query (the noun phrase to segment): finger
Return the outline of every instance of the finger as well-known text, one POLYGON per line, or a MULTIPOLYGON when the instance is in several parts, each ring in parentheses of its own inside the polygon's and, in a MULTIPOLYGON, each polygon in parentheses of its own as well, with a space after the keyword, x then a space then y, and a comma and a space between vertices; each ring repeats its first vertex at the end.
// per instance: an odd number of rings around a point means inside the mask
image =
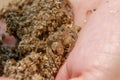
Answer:
POLYGON ((4 37, 3 38, 2 40, 3 44, 10 46, 14 46, 15 44, 15 38, 14 37, 9 35, 6 31, 6 24, 4 19, 0 19, 0 37, 4 37))
POLYGON ((69 76, 67 69, 67 67, 66 62, 61 68, 58 73, 56 77, 56 80, 68 80, 69 78, 68 74, 69 76))

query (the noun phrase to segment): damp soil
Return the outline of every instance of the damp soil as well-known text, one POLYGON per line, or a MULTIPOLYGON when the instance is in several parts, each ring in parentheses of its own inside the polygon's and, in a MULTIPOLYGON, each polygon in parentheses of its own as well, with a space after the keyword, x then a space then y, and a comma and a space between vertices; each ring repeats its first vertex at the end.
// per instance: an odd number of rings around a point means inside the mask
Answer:
POLYGON ((6 7, 4 8, 0 11, 0 18, 4 18, 6 22, 7 26, 7 32, 10 35, 14 36, 15 40, 16 38, 16 43, 15 47, 11 47, 4 45, 1 40, 0 42, 0 76, 12 78, 16 80, 55 80, 56 75, 61 66, 64 62, 71 51, 73 49, 78 36, 76 35, 79 31, 78 26, 73 25, 73 19, 74 17, 72 11, 70 2, 67 0, 16 0, 12 2, 6 7))

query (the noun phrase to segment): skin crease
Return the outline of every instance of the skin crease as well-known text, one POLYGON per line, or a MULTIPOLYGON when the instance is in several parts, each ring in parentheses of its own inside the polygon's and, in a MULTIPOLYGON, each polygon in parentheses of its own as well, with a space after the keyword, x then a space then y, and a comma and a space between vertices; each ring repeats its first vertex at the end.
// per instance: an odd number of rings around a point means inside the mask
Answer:
MULTIPOLYGON (((120 0, 115 0, 117 1, 112 0, 94 0, 97 4, 97 1, 100 3, 99 6, 94 6, 94 8, 97 8, 97 10, 90 15, 89 16, 86 23, 79 34, 79 37, 75 47, 71 53, 70 54, 67 60, 60 70, 56 78, 56 80, 120 80, 120 68, 119 70, 120 64, 120 41, 120 10, 119 6, 120 8, 119 2, 120 4, 120 0)), ((78 2, 83 2, 83 3, 87 1, 90 2, 90 0, 83 0, 85 1, 80 0, 76 0, 76 4, 81 4, 78 2)), ((79 6, 82 8, 82 6, 78 5, 77 8, 76 6, 75 8, 73 4, 73 10, 77 10, 78 7, 78 11, 80 11, 79 8, 80 10, 79 6)), ((90 7, 90 6, 86 6, 87 4, 85 6, 83 5, 87 9, 91 8, 90 7)), ((76 16, 79 16, 78 12, 74 12, 74 14, 78 14, 76 16)), ((77 22, 75 23, 79 23, 79 20, 74 20, 77 22)), ((74 18, 76 19, 78 17, 74 18)), ((73 2, 72 0, 70 1, 73 2)), ((81 12, 80 14, 82 14, 81 12)))
MULTIPOLYGON (((56 80, 120 80, 120 68, 119 70, 120 64, 120 40, 120 4, 119 6, 120 0, 77 0, 69 0, 71 1, 75 17, 74 17, 76 26, 77 25, 80 25, 82 28, 81 32, 79 34, 78 40, 76 43, 76 45, 73 50, 70 54, 67 60, 58 73, 56 80), (95 11, 93 11, 88 14, 88 11, 95 9, 97 10, 95 11)), ((0 80, 7 80, 9 79, 0 78, 0 80)))

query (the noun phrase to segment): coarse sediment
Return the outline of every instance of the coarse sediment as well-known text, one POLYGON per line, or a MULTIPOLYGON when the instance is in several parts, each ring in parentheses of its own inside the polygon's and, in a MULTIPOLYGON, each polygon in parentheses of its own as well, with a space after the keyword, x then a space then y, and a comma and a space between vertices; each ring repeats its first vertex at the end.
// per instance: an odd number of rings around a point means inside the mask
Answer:
POLYGON ((1 61, 0 72, 1 70, 1 65, 4 70, 2 74, 2 76, 13 78, 16 80, 54 80, 57 73, 62 64, 63 64, 69 53, 73 48, 77 39, 77 35, 78 31, 74 25, 73 22, 73 15, 72 11, 71 6, 68 0, 17 0, 15 1, 10 3, 7 8, 3 8, 1 11, 0 17, 5 18, 7 26, 7 32, 15 37, 17 41, 15 48, 9 48, 3 47, 1 44, 1 48, 5 48, 5 50, 0 50, 1 51, 0 56, 1 61), (3 53, 5 55, 8 49, 10 49, 8 53, 6 54, 10 54, 13 56, 6 55, 7 57, 4 59, 3 53))

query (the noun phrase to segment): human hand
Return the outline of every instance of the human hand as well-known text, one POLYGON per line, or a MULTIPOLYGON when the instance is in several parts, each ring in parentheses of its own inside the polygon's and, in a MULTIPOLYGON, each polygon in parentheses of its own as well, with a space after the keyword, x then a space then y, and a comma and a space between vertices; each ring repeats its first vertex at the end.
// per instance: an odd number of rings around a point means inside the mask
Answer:
POLYGON ((3 44, 10 46, 14 46, 15 44, 15 39, 12 35, 11 37, 7 32, 6 34, 6 27, 5 20, 4 19, 0 19, 0 36, 1 38, 4 37, 1 41, 3 42, 3 44))
MULTIPOLYGON (((69 56, 67 60, 59 72, 57 76, 56 80, 70 80, 68 79, 75 80, 120 80, 119 73, 120 75, 120 69, 119 71, 120 63, 119 64, 120 56, 120 49, 119 51, 120 43, 119 39, 120 33, 120 26, 119 22, 120 16, 119 7, 119 0, 113 1, 115 0, 91 0, 93 1, 87 0, 71 0, 71 3, 73 3, 73 8, 75 16, 75 24, 77 25, 84 26, 79 34, 79 37, 75 47, 69 56), (91 12, 91 11, 88 10, 92 10, 92 15, 91 12), (96 8, 96 12, 95 10, 96 8), (86 14, 87 12, 87 16, 86 14), (87 19, 87 23, 86 21, 87 19)), ((0 78, 0 80, 4 80, 6 79, 0 78)))
MULTIPOLYGON (((2 20, 1 18, 0 23, 0 36, 1 38, 3 34, 4 35, 4 39, 2 40, 3 44, 5 44, 9 46, 14 46, 15 45, 15 41, 14 37, 10 36, 6 33, 6 26, 5 28, 6 25, 3 18, 2 20)), ((0 80, 13 80, 11 79, 0 77, 0 80)))
POLYGON ((75 17, 75 24, 82 26, 83 26, 81 31, 79 34, 78 40, 76 43, 76 45, 73 50, 70 54, 68 58, 65 63, 60 70, 56 78, 56 80, 120 80, 120 48, 120 7, 119 2, 120 4, 120 0, 77 0, 71 0, 72 6, 73 4, 73 9, 75 17), (83 22, 87 20, 87 22, 83 22))

